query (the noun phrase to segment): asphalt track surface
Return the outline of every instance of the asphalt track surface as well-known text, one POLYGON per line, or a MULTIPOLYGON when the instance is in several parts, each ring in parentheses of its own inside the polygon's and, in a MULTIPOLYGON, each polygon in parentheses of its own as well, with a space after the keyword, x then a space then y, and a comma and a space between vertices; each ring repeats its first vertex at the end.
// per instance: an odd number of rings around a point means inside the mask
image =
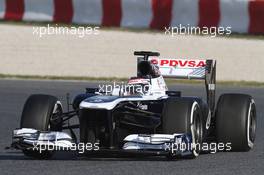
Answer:
MULTIPOLYGON (((70 153, 65 154, 61 153, 56 154, 52 160, 34 160, 26 157, 18 151, 14 150, 6 150, 5 147, 9 145, 11 141, 11 133, 13 129, 19 126, 20 117, 23 105, 27 97, 33 93, 42 93, 56 95, 65 102, 65 93, 70 92, 73 96, 84 91, 84 87, 96 86, 96 83, 82 82, 48 81, 5 80, 0 80, 0 174, 23 174, 28 175, 32 174, 45 175, 61 174, 65 175, 82 174, 156 174, 222 174, 238 174, 242 175, 255 174, 263 174, 264 170, 264 122, 263 118, 264 108, 264 87, 243 87, 217 86, 218 94, 225 92, 247 93, 252 95, 255 99, 257 107, 258 122, 256 143, 253 150, 247 153, 231 152, 233 153, 222 152, 214 154, 207 154, 201 155, 197 158, 192 160, 181 159, 173 161, 168 161, 162 157, 132 158, 116 158, 110 157, 104 158, 92 157, 94 158, 79 157, 70 153)), ((183 95, 191 95, 204 96, 203 86, 195 85, 171 85, 170 88, 173 89, 183 90, 183 95)))

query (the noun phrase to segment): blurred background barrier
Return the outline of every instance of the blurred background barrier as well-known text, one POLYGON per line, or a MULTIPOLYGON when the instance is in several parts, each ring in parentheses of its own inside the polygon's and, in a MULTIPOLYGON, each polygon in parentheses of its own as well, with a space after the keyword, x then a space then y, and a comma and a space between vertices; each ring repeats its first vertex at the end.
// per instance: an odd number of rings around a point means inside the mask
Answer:
POLYGON ((104 26, 109 26, 139 28, 145 28, 160 29, 164 30, 164 27, 184 25, 184 26, 215 27, 231 27, 233 32, 241 33, 264 34, 264 0, 0 0, 0 19, 6 20, 29 21, 49 21, 57 23, 66 23, 89 24, 104 26))

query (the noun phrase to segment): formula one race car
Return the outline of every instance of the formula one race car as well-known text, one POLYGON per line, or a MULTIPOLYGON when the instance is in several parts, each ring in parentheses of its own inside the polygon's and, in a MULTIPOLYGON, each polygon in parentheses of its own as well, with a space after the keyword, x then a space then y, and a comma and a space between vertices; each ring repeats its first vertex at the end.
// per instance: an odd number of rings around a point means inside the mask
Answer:
POLYGON ((254 101, 251 96, 244 94, 225 94, 221 95, 215 108, 216 68, 216 60, 191 60, 159 58, 159 53, 140 51, 134 53, 138 58, 137 76, 129 79, 127 84, 115 87, 110 90, 102 88, 87 88, 85 93, 76 96, 72 103, 73 111, 63 112, 61 102, 54 96, 38 94, 29 96, 24 106, 19 129, 14 130, 13 135, 12 147, 23 151, 25 155, 37 158, 49 158, 57 149, 64 150, 74 150, 80 152, 80 145, 85 148, 83 152, 87 154, 111 153, 116 154, 135 155, 166 156, 170 158, 185 156, 195 158, 202 152, 210 151, 212 143, 217 150, 224 151, 249 151, 253 146, 255 138, 256 122, 256 109, 254 101), (180 91, 168 91, 163 77, 186 79, 204 80, 207 97, 205 101, 198 97, 183 97, 180 91), (73 117, 78 117, 79 124, 72 124, 68 121, 73 117), (76 127, 80 129, 78 140, 74 131, 76 127))

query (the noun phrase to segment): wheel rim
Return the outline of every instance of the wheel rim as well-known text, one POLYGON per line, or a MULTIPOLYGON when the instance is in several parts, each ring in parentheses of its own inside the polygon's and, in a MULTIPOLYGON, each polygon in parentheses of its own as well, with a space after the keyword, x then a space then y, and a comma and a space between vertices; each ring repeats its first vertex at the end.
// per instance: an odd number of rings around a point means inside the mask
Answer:
POLYGON ((247 137, 248 145, 251 149, 253 147, 255 139, 256 131, 256 117, 255 104, 253 100, 250 104, 248 115, 247 128, 247 137))
POLYGON ((54 108, 51 116, 50 119, 48 127, 48 130, 56 131, 59 130, 57 131, 61 130, 61 126, 60 128, 61 122, 61 115, 63 111, 62 110, 62 106, 60 102, 58 100, 54 106, 54 108))
POLYGON ((200 143, 201 142, 202 128, 201 121, 200 120, 200 116, 197 114, 194 120, 194 124, 195 128, 194 126, 195 132, 195 143, 200 143))
POLYGON ((198 110, 199 108, 199 106, 197 102, 194 102, 192 108, 191 121, 191 125, 192 143, 192 151, 194 156, 197 157, 199 154, 200 150, 199 148, 202 141, 203 128, 202 127, 201 117, 198 110))

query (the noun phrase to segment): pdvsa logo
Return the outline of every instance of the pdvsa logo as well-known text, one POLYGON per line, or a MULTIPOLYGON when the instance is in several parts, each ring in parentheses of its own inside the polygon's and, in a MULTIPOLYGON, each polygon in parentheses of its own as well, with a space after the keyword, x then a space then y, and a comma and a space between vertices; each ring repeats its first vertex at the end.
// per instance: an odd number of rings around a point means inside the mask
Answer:
POLYGON ((188 68, 198 68, 205 67, 206 65, 206 60, 195 60, 179 59, 157 59, 155 58, 151 60, 151 63, 155 65, 158 65, 160 67, 171 67, 188 68))

